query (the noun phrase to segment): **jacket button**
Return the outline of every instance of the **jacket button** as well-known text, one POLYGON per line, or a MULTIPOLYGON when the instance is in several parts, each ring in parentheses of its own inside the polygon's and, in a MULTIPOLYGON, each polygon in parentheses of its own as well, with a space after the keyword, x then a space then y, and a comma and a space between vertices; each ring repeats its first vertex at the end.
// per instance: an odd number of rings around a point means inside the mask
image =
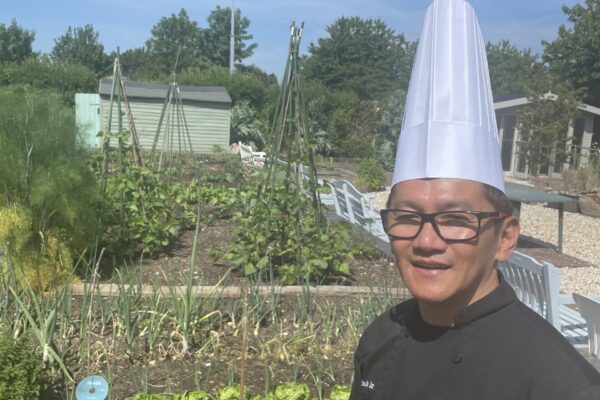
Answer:
POLYGON ((458 352, 454 354, 453 353, 452 360, 455 364, 458 364, 462 362, 463 358, 463 356, 461 352, 458 352))

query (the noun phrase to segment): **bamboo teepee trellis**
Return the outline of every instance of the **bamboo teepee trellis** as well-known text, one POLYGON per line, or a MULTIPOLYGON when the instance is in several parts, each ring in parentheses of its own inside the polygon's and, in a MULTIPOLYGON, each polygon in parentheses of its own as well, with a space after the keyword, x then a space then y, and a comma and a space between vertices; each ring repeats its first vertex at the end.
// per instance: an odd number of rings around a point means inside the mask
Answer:
POLYGON ((313 154, 314 138, 307 122, 305 99, 302 89, 301 72, 299 62, 299 50, 304 26, 303 22, 299 28, 293 23, 290 30, 290 40, 287 63, 276 109, 271 129, 267 152, 268 156, 266 162, 267 176, 259 187, 258 198, 265 196, 267 203, 271 205, 272 188, 275 184, 275 180, 281 178, 280 170, 284 169, 285 173, 284 182, 293 182, 293 187, 289 187, 299 196, 310 195, 312 202, 312 206, 316 221, 319 225, 323 225, 323 218, 319 196, 317 189, 317 176, 313 154), (307 174, 309 188, 305 188, 305 178, 307 174))
POLYGON ((156 158, 161 134, 163 135, 162 142, 162 146, 158 160, 157 171, 160 172, 163 165, 163 157, 165 163, 170 166, 174 166, 174 157, 178 163, 177 167, 182 167, 185 161, 185 156, 193 153, 192 144, 179 86, 177 83, 176 73, 179 56, 179 50, 178 53, 172 75, 172 80, 168 88, 153 143, 151 159, 153 164, 156 165, 156 158))
POLYGON ((103 176, 102 183, 102 191, 106 190, 106 182, 108 174, 110 158, 110 133, 112 133, 113 123, 113 109, 116 103, 117 112, 118 146, 118 162, 120 166, 124 160, 121 159, 125 145, 121 133, 124 132, 123 121, 123 106, 124 106, 128 121, 132 155, 135 164, 139 166, 143 166, 143 158, 141 152, 137 133, 133 117, 126 92, 119 56, 117 55, 114 61, 113 68, 112 87, 110 97, 110 102, 108 111, 107 130, 108 135, 105 138, 103 145, 103 167, 102 172, 103 176))

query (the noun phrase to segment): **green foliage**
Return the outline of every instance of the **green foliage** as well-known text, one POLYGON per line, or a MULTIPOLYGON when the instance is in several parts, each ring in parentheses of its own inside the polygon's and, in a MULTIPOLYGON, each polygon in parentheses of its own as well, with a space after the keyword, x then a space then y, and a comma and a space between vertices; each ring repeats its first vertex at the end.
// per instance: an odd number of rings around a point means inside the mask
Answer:
POLYGON ((268 74, 257 66, 253 64, 249 65, 239 64, 235 66, 235 72, 249 75, 254 76, 260 80, 265 86, 271 86, 269 87, 277 86, 278 84, 277 76, 273 73, 268 74))
POLYGON ((18 25, 14 18, 9 26, 4 25, 6 24, 0 23, 0 63, 22 62, 34 55, 32 49, 32 44, 35 38, 35 32, 27 30, 18 25))
MULTIPOLYGON (((126 258, 139 253, 154 254, 169 245, 178 234, 181 228, 194 224, 194 206, 197 202, 194 192, 198 189, 195 184, 188 185, 181 183, 170 182, 160 178, 160 175, 146 168, 135 165, 129 158, 130 150, 128 146, 124 145, 112 151, 118 154, 113 158, 121 159, 121 163, 114 162, 113 173, 106 177, 106 187, 104 200, 101 209, 102 222, 104 229, 102 237, 104 245, 114 258, 126 258)), ((128 143, 129 134, 124 132, 120 134, 105 134, 105 140, 120 138, 121 143, 128 143)), ((97 165, 96 173, 101 180, 102 172, 97 165)))
POLYGON ((59 96, 52 92, 15 88, 0 90, 0 183, 0 201, 5 219, 17 218, 21 222, 13 233, 4 235, 4 240, 11 235, 18 235, 21 239, 12 245, 2 244, 7 249, 12 263, 27 277, 38 277, 41 281, 29 281, 32 287, 43 288, 51 281, 70 274, 72 259, 82 253, 94 241, 97 227, 95 206, 100 196, 95 179, 85 159, 85 154, 79 145, 72 109, 63 105, 59 96))
POLYGON ((558 30, 558 37, 552 42, 542 42, 545 47, 544 51, 543 60, 549 65, 551 73, 555 76, 557 82, 570 82, 574 88, 584 88, 586 92, 583 100, 589 104, 600 106, 600 0, 586 0, 585 5, 577 4, 570 8, 564 4, 563 10, 571 26, 561 25, 558 30))
POLYGON ((385 185, 386 180, 385 171, 383 167, 378 161, 370 159, 365 159, 358 164, 356 185, 358 189, 364 192, 370 192, 382 189, 385 185))
MULTIPOLYGON (((230 31, 230 9, 217 6, 208 17, 208 26, 205 30, 199 26, 197 22, 190 19, 185 9, 181 9, 178 14, 173 14, 169 17, 163 17, 151 30, 152 37, 146 41, 146 49, 149 57, 154 63, 153 69, 145 68, 146 73, 152 71, 151 75, 157 76, 170 73, 174 67, 179 48, 181 48, 179 55, 178 70, 182 71, 192 67, 206 68, 212 66, 217 66, 225 68, 229 67, 230 31)), ((251 56, 256 47, 256 43, 246 44, 253 36, 247 32, 250 22, 246 17, 242 17, 238 8, 235 17, 236 24, 235 61, 240 62, 251 56)))
POLYGON ((197 391, 189 391, 175 397, 175 400, 210 400, 210 398, 206 392, 199 390, 195 390, 197 391))
POLYGON ((203 30, 198 26, 197 22, 190 19, 185 9, 182 8, 178 14, 172 14, 168 17, 162 17, 157 24, 155 24, 151 30, 151 38, 146 41, 146 48, 152 59, 155 66, 160 73, 170 73, 173 69, 179 51, 178 68, 180 71, 193 66, 208 66, 209 62, 204 51, 205 45, 205 40, 203 30))
MULTIPOLYGON (((206 53, 210 62, 215 65, 224 67, 228 67, 230 62, 231 13, 231 8, 228 7, 224 8, 217 6, 208 17, 208 28, 205 32, 206 49, 206 53)), ((235 41, 234 62, 240 63, 245 59, 252 56, 257 45, 255 42, 248 45, 244 42, 254 39, 252 35, 248 33, 248 29, 250 22, 247 17, 242 17, 240 9, 236 7, 234 16, 235 26, 235 41)))
POLYGON ((319 137, 322 154, 344 154, 342 149, 344 144, 354 131, 354 123, 359 103, 358 97, 354 92, 348 91, 333 91, 328 89, 322 83, 313 80, 309 82, 303 87, 307 105, 307 116, 311 124, 311 128, 313 132, 321 132, 319 137))
POLYGON ((266 129, 258 118, 257 118, 255 110, 251 107, 248 101, 242 100, 235 105, 231 110, 230 141, 233 143, 237 143, 241 141, 242 143, 251 145, 255 150, 260 150, 264 147, 265 143, 261 130, 266 129))
POLYGON ((155 394, 139 393, 132 398, 132 400, 174 400, 174 397, 161 394, 155 394))
POLYGON ((93 72, 84 66, 65 63, 57 64, 51 63, 47 61, 38 61, 34 59, 30 59, 22 63, 15 63, 5 64, 0 71, 0 86, 14 85, 27 86, 31 86, 38 89, 53 89, 61 95, 62 99, 61 103, 73 104, 75 93, 86 92, 91 92, 97 90, 97 86, 96 78, 93 72))
POLYGON ((32 358, 32 344, 28 338, 22 337, 18 339, 14 339, 2 330, 0 330, 0 398, 4 400, 21 400, 25 399, 32 400, 39 399, 43 384, 42 369, 42 363, 34 355, 32 358))
MULTIPOLYGON (((255 400, 308 400, 312 397, 310 391, 307 385, 302 383, 283 383, 275 388, 274 390, 263 397, 246 395, 246 399, 255 400)), ((167 395, 163 394, 152 394, 140 393, 134 396, 131 400, 209 400, 211 397, 204 391, 199 390, 186 392, 182 394, 167 395)), ((231 385, 217 389, 215 399, 218 400, 240 400, 240 385, 231 385)), ((328 400, 348 400, 350 395, 350 388, 345 386, 335 385, 328 400)))
POLYGON ((262 78, 253 72, 237 72, 230 74, 228 69, 223 67, 214 66, 207 69, 197 68, 191 68, 187 70, 183 70, 178 76, 178 82, 183 85, 194 85, 225 86, 235 105, 242 101, 248 101, 253 108, 262 112, 276 96, 277 85, 266 86, 262 78))
POLYGON ((0 258, 0 274, 6 276, 13 274, 22 287, 31 287, 37 292, 47 289, 51 285, 61 283, 71 278, 73 267, 72 263, 73 257, 67 245, 68 239, 55 228, 50 229, 37 235, 31 230, 32 222, 31 212, 17 206, 10 207, 0 207, 0 246, 6 254, 6 258, 0 258))
POLYGON ((570 140, 567 135, 568 124, 575 115, 579 104, 577 93, 567 87, 555 85, 554 89, 557 94, 552 96, 545 94, 540 90, 530 92, 528 96, 530 103, 523 111, 521 115, 521 145, 519 151, 520 156, 524 158, 527 163, 530 174, 537 176, 541 170, 545 171, 554 164, 556 170, 560 170, 567 157, 566 143, 570 140))
POLYGON ((517 48, 507 40, 503 40, 495 44, 488 42, 486 46, 487 55, 492 91, 495 96, 500 95, 517 95, 527 93, 535 80, 540 78, 544 71, 542 65, 538 60, 538 56, 532 53, 531 49, 521 50, 517 48))
POLYGON ((126 50, 124 53, 120 54, 120 61, 123 71, 123 75, 128 77, 133 80, 142 81, 152 80, 152 76, 155 71, 152 69, 155 67, 151 61, 151 55, 147 49, 143 47, 126 50))
POLYGON ((377 132, 375 139, 376 159, 388 170, 394 169, 397 145, 402 126, 406 97, 406 90, 398 89, 387 99, 380 113, 379 119, 376 130, 377 132))
POLYGON ((219 185, 208 184, 200 187, 200 201, 211 208, 207 211, 215 218, 223 219, 230 217, 232 209, 239 205, 240 199, 240 192, 236 190, 231 190, 219 185))
POLYGON ((375 150, 373 146, 369 141, 359 137, 350 137, 340 146, 339 153, 341 155, 352 158, 366 159, 374 157, 375 153, 375 150))
POLYGON ((85 25, 87 26, 73 28, 69 26, 65 34, 54 40, 54 46, 50 54, 53 61, 58 63, 77 64, 83 65, 95 73, 98 78, 109 72, 111 65, 111 58, 105 53, 103 44, 98 41, 99 35, 94 29, 92 25, 85 25))
POLYGON ((107 196, 103 211, 103 221, 108 225, 107 230, 103 238, 107 248, 113 255, 130 256, 139 252, 154 254, 159 250, 169 245, 172 239, 179 234, 179 222, 176 217, 176 205, 168 185, 160 180, 157 175, 144 168, 130 167, 125 171, 118 171, 113 178, 109 180, 107 187, 107 196))
POLYGON ((351 391, 351 388, 344 386, 339 385, 335 385, 330 395, 330 400, 349 400, 351 391))
POLYGON ((349 235, 348 230, 339 225, 329 225, 324 228, 318 226, 309 198, 303 195, 298 196, 293 188, 294 182, 280 180, 276 182, 271 193, 272 199, 270 204, 265 195, 255 203, 246 201, 245 207, 234 217, 238 223, 237 240, 232 243, 224 256, 225 260, 242 269, 245 274, 267 277, 270 269, 286 284, 303 283, 307 281, 321 281, 334 275, 349 275, 349 269, 344 260, 353 253, 349 245, 349 235))
POLYGON ((415 51, 415 45, 405 39, 404 34, 397 34, 381 20, 363 19, 359 17, 341 17, 326 29, 329 37, 319 39, 317 44, 311 43, 308 49, 310 56, 305 62, 305 71, 307 78, 320 81, 328 88, 334 90, 349 90, 355 92, 362 99, 376 99, 382 97, 396 87, 407 88, 410 75, 410 70, 415 51))
MULTIPOLYGON (((219 388, 216 393, 216 400, 240 400, 241 389, 239 385, 231 385, 221 388, 219 388)), ((249 398, 248 394, 244 397, 249 398)))
POLYGON ((296 383, 285 383, 276 387, 274 391, 274 396, 275 400, 310 400, 310 390, 306 384, 296 383))

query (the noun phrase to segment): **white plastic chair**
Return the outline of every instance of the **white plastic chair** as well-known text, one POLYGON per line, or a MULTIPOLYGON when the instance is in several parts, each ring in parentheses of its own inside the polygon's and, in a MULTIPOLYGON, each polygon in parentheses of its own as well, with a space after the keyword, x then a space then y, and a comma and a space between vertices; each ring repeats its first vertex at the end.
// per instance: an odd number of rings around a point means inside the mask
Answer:
POLYGON ((599 358, 600 342, 600 302, 583 295, 573 293, 573 298, 578 306, 582 317, 586 320, 588 327, 589 347, 590 355, 595 358, 599 358))

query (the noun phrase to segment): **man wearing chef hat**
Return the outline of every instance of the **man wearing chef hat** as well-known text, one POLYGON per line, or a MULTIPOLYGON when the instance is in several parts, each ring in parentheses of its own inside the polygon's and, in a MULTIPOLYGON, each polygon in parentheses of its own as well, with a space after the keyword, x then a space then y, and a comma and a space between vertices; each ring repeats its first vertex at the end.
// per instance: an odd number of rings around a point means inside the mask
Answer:
POLYGON ((496 263, 507 260, 516 246, 520 227, 505 192, 485 48, 473 7, 463 0, 434 0, 427 11, 410 82, 402 130, 399 140, 391 192, 386 209, 382 210, 382 221, 403 280, 414 298, 396 306, 375 320, 363 334, 355 355, 355 373, 351 399, 405 400, 454 399, 459 400, 600 399, 600 374, 545 320, 521 303, 496 268, 496 263))

